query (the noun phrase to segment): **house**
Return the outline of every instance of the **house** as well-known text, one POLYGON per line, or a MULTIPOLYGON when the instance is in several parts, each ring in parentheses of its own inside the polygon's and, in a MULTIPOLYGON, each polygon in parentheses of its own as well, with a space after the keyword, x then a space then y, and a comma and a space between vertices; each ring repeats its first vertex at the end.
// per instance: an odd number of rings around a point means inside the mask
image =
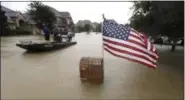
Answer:
POLYGON ((69 25, 70 28, 74 29, 75 25, 73 21, 72 17, 70 13, 66 11, 67 12, 61 12, 57 10, 54 8, 48 6, 55 14, 57 18, 56 23, 56 25, 60 27, 60 26, 69 25))
MULTIPOLYGON (((10 29, 22 28, 28 30, 34 34, 40 33, 43 32, 36 27, 36 22, 30 18, 32 17, 27 13, 22 13, 19 11, 15 11, 3 6, 2 5, 2 10, 5 11, 5 15, 7 16, 8 25, 10 29)), ((57 11, 57 10, 53 8, 48 6, 55 14, 57 18, 56 24, 58 25, 56 26, 62 26, 66 24, 68 24, 69 27, 73 29, 75 26, 72 18, 70 13, 68 12, 63 12, 57 11)))
POLYGON ((5 11, 5 15, 7 18, 8 25, 9 29, 15 29, 20 28, 27 31, 32 32, 30 33, 35 34, 40 33, 40 30, 36 27, 36 23, 32 20, 31 21, 31 17, 26 13, 22 13, 19 11, 15 11, 8 8, 4 6, 0 6, 2 7, 1 10, 5 11))
POLYGON ((27 13, 23 13, 23 14, 25 17, 25 22, 26 24, 25 29, 26 29, 31 32, 33 33, 31 34, 40 34, 43 32, 38 28, 36 26, 37 23, 33 20, 32 20, 31 16, 27 13))
POLYGON ((25 20, 25 16, 19 11, 15 11, 1 5, 1 10, 5 12, 5 16, 7 17, 8 26, 10 29, 14 29, 19 28, 23 26, 24 26, 25 20))
MULTIPOLYGON (((58 27, 68 24, 70 28, 71 26, 72 30, 75 26, 72 18, 70 13, 68 12, 60 12, 58 11, 54 8, 48 6, 55 14, 55 15, 57 18, 56 23, 55 23, 58 27)), ((29 25, 29 29, 31 29, 33 34, 41 33, 40 32, 42 33, 41 29, 39 33, 39 31, 37 27, 36 26, 36 22, 35 21, 31 19, 31 17, 28 13, 24 13, 25 18, 26 16, 25 22, 29 25)))

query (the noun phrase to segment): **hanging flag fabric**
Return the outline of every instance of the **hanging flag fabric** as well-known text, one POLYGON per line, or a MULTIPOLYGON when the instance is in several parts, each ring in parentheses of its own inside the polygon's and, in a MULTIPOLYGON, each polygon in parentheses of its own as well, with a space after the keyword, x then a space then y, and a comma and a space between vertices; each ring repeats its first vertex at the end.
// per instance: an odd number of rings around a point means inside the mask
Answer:
POLYGON ((103 25, 103 41, 104 49, 111 54, 115 56, 139 63, 149 67, 154 68, 156 67, 156 63, 159 57, 155 47, 149 40, 145 35, 138 32, 132 28, 128 25, 118 24, 116 21, 112 20, 104 20, 103 25))

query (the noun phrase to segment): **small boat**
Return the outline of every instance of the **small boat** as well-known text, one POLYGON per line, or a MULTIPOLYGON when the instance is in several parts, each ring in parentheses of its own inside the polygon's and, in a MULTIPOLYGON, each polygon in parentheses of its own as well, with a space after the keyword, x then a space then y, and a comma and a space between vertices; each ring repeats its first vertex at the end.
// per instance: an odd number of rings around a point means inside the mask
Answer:
POLYGON ((25 41, 19 41, 22 42, 15 45, 21 48, 26 49, 28 51, 46 51, 59 49, 70 46, 76 44, 76 42, 71 42, 72 39, 75 35, 75 33, 71 27, 68 27, 68 25, 64 25, 60 27, 56 26, 52 31, 52 32, 54 35, 54 41, 56 42, 44 42, 40 43, 42 42, 37 43, 39 42, 25 41))
POLYGON ((63 48, 76 44, 76 42, 60 42, 62 43, 58 42, 50 42, 36 43, 37 42, 34 43, 31 41, 27 42, 24 42, 18 43, 15 45, 23 49, 26 49, 28 51, 47 51, 59 49, 63 48))

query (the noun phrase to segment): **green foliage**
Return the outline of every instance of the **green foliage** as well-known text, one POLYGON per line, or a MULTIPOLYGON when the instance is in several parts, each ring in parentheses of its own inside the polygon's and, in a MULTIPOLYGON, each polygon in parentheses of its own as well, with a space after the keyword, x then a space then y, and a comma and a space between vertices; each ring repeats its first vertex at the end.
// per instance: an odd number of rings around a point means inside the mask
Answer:
POLYGON ((131 18, 130 19, 130 23, 132 27, 138 30, 140 30, 146 33, 150 33, 150 35, 156 35, 158 34, 167 35, 167 36, 176 38, 181 37, 184 35, 184 2, 182 1, 143 1, 135 1, 133 6, 134 12, 131 18))
POLYGON ((7 16, 5 16, 5 12, 3 11, 2 10, 0 5, 0 9, 1 21, 1 25, 0 32, 1 30, 0 35, 1 36, 6 36, 8 32, 7 33, 8 25, 7 20, 7 16))
POLYGON ((95 32, 101 32, 101 24, 98 24, 95 28, 95 32))
POLYGON ((86 32, 90 32, 90 31, 92 28, 90 24, 85 24, 84 29, 86 32))
POLYGON ((32 2, 28 5, 29 7, 28 12, 32 19, 36 21, 38 24, 37 26, 40 28, 41 28, 40 25, 42 23, 44 23, 48 25, 50 29, 52 28, 52 24, 56 21, 56 17, 54 11, 53 13, 50 7, 45 5, 38 1, 34 1, 32 2))
POLYGON ((80 26, 76 26, 75 28, 75 32, 81 32, 85 31, 84 27, 80 26))
POLYGON ((94 32, 101 32, 101 25, 102 24, 98 23, 94 25, 96 26, 93 28, 91 24, 85 24, 84 26, 76 25, 75 30, 75 32, 85 32, 83 31, 88 32, 90 32, 92 30, 94 32))
POLYGON ((92 28, 93 27, 89 24, 85 24, 84 26, 76 26, 76 32, 85 32, 83 31, 87 32, 90 32, 92 28))

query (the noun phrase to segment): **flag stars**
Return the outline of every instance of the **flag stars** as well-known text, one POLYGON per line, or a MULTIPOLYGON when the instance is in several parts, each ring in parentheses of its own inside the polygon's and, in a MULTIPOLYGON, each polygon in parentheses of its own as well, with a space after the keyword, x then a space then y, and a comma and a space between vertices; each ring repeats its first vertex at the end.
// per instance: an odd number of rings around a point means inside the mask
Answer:
POLYGON ((110 23, 110 21, 106 21, 105 23, 104 21, 104 25, 103 30, 104 28, 103 32, 107 33, 103 35, 105 35, 106 36, 119 39, 126 40, 128 38, 130 30, 129 31, 129 27, 125 27, 125 26, 121 24, 117 24, 115 21, 111 21, 110 23))

